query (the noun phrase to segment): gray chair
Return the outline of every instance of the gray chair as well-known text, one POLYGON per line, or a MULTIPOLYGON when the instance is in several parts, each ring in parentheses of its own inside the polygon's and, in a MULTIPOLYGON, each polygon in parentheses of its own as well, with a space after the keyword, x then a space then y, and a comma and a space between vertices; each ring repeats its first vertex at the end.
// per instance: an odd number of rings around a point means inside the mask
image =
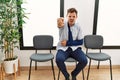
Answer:
POLYGON ((93 60, 98 61, 98 65, 97 67, 99 70, 100 61, 104 61, 109 60, 110 64, 110 70, 111 80, 112 80, 112 67, 111 60, 111 56, 110 56, 106 53, 101 52, 101 50, 103 46, 103 37, 100 35, 86 35, 84 38, 84 45, 86 48, 86 55, 89 59, 89 66, 87 76, 87 80, 88 80, 89 76, 90 68, 91 64, 91 60, 93 60), (92 52, 92 50, 97 50, 98 48, 99 52, 94 51, 96 52, 92 52), (87 49, 92 49, 90 51, 87 49))
POLYGON ((33 37, 33 46, 35 49, 35 53, 33 53, 30 57, 30 62, 29 75, 28 80, 30 80, 31 71, 32 61, 35 61, 35 70, 37 70, 37 62, 42 62, 51 61, 53 74, 54 80, 55 80, 54 63, 53 65, 53 62, 54 56, 51 52, 52 47, 53 49, 53 37, 49 35, 37 35, 33 37), (37 50, 47 50, 51 51, 47 53, 40 53, 39 51, 39 54, 37 50))
MULTIPOLYGON (((75 62, 77 66, 77 62, 74 58, 70 57, 64 62, 75 62)), ((58 80, 59 80, 60 76, 60 70, 59 68, 58 76, 58 80)), ((84 80, 84 71, 82 69, 82 73, 83 79, 84 80)))

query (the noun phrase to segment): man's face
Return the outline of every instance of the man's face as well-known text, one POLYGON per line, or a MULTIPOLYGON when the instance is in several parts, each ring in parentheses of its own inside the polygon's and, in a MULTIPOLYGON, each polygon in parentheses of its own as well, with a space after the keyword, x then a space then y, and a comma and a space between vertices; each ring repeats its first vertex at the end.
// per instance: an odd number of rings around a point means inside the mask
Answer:
POLYGON ((71 13, 68 13, 67 16, 68 22, 70 26, 74 25, 75 22, 77 18, 77 16, 75 12, 71 13))

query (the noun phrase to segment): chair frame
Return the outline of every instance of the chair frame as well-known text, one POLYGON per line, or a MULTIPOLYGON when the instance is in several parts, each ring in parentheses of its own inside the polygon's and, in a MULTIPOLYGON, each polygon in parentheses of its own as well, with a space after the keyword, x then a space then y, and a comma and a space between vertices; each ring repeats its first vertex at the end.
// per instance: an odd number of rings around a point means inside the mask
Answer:
MULTIPOLYGON (((65 62, 75 62, 77 66, 77 62, 74 58, 70 57, 68 58, 67 59, 65 62), (70 60, 69 61, 69 59, 70 59, 70 60)), ((82 70, 82 72, 83 80, 85 80, 84 75, 84 70, 82 70)), ((58 80, 59 80, 60 76, 60 70, 59 68, 58 76, 58 80)))
MULTIPOLYGON (((88 57, 89 58, 89 66, 88 66, 87 80, 88 80, 89 77, 89 73, 90 73, 90 67, 91 67, 91 60, 94 60, 94 59, 90 58, 90 57, 88 57)), ((108 59, 106 59, 109 60, 109 63, 110 63, 110 77, 111 77, 111 80, 113 80, 113 77, 112 77, 112 62, 111 62, 111 58, 108 59)), ((102 50, 102 47, 101 48, 91 48, 91 49, 96 49, 99 50, 99 53, 95 53, 95 54, 101 54, 102 53, 101 50, 102 50)), ((100 61, 106 61, 106 60, 95 60, 95 61, 98 61, 97 69, 99 69, 99 66, 100 66, 100 61)), ((87 54, 89 54, 89 51, 88 51, 90 49, 90 47, 86 48, 86 56, 87 56, 87 54)), ((98 36, 101 36, 103 38, 101 35, 98 35, 98 36)), ((102 44, 103 45, 103 44, 102 44)), ((93 52, 94 53, 94 52, 93 52)))
MULTIPOLYGON (((89 60, 89 64, 87 76, 87 80, 89 79, 90 68, 91 66, 91 60, 93 59, 89 58, 90 62, 89 60)), ((111 59, 109 59, 110 65, 110 70, 111 80, 113 80, 112 73, 112 64, 111 59)), ((99 69, 100 63, 100 61, 98 61, 97 69, 99 69)), ((88 52, 88 48, 86 51, 86 53, 90 54, 88 52)), ((101 54, 101 50, 100 48, 100 52, 101 54)), ((99 53, 98 52, 98 54, 99 54, 99 53)))
MULTIPOLYGON (((55 73, 54 68, 53 59, 49 60, 51 61, 52 68, 54 80, 56 80, 55 77, 55 73)), ((30 59, 30 63, 29 74, 28 80, 30 80, 31 71, 32 61, 33 61, 35 60, 30 59)), ((36 47, 35 52, 35 54, 37 54, 37 50, 49 50, 50 52, 48 53, 53 54, 51 52, 51 48, 46 48, 48 49, 44 48, 46 49, 37 49, 36 47)), ((45 61, 35 61, 35 66, 35 70, 37 70, 37 62, 47 62, 45 61)))

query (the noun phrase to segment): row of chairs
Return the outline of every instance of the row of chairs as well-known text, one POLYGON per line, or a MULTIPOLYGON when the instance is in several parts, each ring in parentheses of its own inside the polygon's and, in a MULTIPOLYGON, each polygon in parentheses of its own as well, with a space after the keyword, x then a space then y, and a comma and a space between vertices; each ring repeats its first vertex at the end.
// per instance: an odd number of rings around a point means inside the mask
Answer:
MULTIPOLYGON (((37 62, 42 62, 51 61, 52 68, 53 74, 53 76, 54 80, 56 80, 55 75, 54 66, 53 62, 54 56, 51 52, 52 48, 53 48, 53 37, 49 35, 37 35, 33 37, 33 45, 35 49, 35 53, 30 56, 30 62, 29 75, 28 80, 30 80, 31 72, 32 61, 35 61, 35 68, 37 71, 37 62), (50 52, 45 54, 46 53, 40 53, 36 50, 49 50, 50 52)), ((84 38, 84 45, 86 49, 86 55, 89 59, 89 64, 87 76, 87 80, 88 80, 89 76, 90 68, 91 64, 91 60, 95 60, 98 61, 98 67, 99 69, 100 61, 102 61, 109 60, 110 62, 110 70, 111 80, 112 80, 112 69, 111 58, 108 54, 101 52, 101 51, 103 44, 103 37, 100 35, 86 35, 84 38), (99 49, 99 52, 89 52, 88 49, 99 49)), ((76 62, 77 65, 77 61, 76 60, 72 58, 69 58, 65 61, 68 62, 76 62)), ((83 80, 84 80, 84 72, 82 69, 83 80)), ((60 74, 60 69, 58 75, 58 80, 59 80, 60 74)))

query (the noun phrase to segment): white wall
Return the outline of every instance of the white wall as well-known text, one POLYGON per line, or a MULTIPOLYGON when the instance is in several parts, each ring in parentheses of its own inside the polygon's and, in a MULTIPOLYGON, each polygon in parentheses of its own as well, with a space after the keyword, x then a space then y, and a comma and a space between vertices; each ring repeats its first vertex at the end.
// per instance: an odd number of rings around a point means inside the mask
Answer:
MULTIPOLYGON (((78 20, 81 25, 81 26, 83 30, 84 35, 88 34, 92 34, 93 26, 92 22, 93 24, 94 9, 94 4, 95 0, 64 0, 65 2, 65 11, 63 12, 66 12, 66 9, 70 7, 75 7, 77 8, 79 13, 77 14, 79 14, 79 18, 78 20)), ((17 56, 18 54, 20 61, 20 65, 23 66, 29 66, 30 60, 29 58, 32 53, 34 53, 34 50, 21 50, 15 49, 15 52, 17 56)), ((101 51, 108 53, 111 57, 112 61, 112 65, 120 65, 120 49, 104 49, 101 51)), ((50 62, 51 61, 44 63, 38 63, 38 65, 43 66, 47 66, 51 65, 50 62)), ((100 63, 103 65, 108 65, 110 64, 106 61, 100 63)), ((52 50, 52 52, 54 55, 55 57, 56 55, 56 50, 52 50)), ((93 63, 92 61, 93 65, 97 65, 97 62, 93 61, 93 63)), ((84 53, 85 52, 85 48, 83 48, 84 53)), ((55 59, 54 62, 55 66, 56 66, 55 59)), ((44 52, 48 52, 46 51, 41 51, 44 52)), ((1 53, 0 56, 1 58, 1 53)))
MULTIPOLYGON (((65 2, 65 11, 63 12, 66 12, 66 9, 70 7, 75 7, 77 8, 79 13, 79 17, 78 21, 79 21, 83 30, 84 35, 88 34, 92 34, 93 27, 93 23, 94 9, 94 4, 95 0, 64 0, 65 2)), ((29 64, 30 58, 29 60, 30 55, 35 51, 31 50, 20 50, 16 49, 15 52, 19 57, 20 58, 21 66, 29 66, 29 64)), ((119 60, 120 54, 120 49, 104 49, 103 51, 107 53, 111 56, 112 60, 112 64, 115 65, 120 65, 120 58, 119 60)), ((50 65, 50 62, 45 62, 47 63, 40 63, 39 65, 41 66, 50 65)), ((109 65, 109 63, 105 61, 105 62, 100 63, 102 64, 109 65)), ((52 50, 53 54, 56 55, 56 50, 52 50)), ((93 64, 98 64, 95 62, 93 62, 93 64)), ((85 50, 83 47, 83 51, 85 52, 85 50)), ((42 51, 45 52, 47 51, 42 51)))

